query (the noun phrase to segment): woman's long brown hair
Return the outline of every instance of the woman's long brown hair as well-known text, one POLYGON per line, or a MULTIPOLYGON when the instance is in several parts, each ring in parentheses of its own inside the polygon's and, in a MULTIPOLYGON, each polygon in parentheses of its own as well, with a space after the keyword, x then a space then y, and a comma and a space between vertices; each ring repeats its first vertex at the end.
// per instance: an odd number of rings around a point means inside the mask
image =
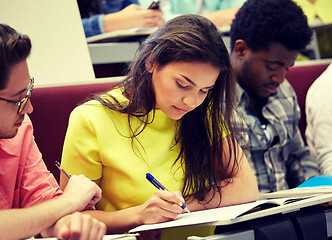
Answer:
POLYGON ((141 44, 129 72, 124 81, 117 86, 123 88, 124 94, 129 100, 125 105, 119 102, 111 95, 107 98, 100 96, 94 97, 105 106, 113 110, 128 114, 128 122, 131 127, 131 118, 138 118, 143 122, 139 128, 131 129, 133 141, 153 119, 147 119, 150 112, 154 113, 156 102, 152 82, 152 75, 146 70, 146 60, 151 65, 158 63, 159 68, 173 62, 200 62, 209 63, 221 70, 214 87, 209 92, 201 105, 178 120, 176 135, 174 139, 180 150, 178 157, 175 161, 180 161, 185 170, 183 192, 184 196, 192 195, 204 204, 210 201, 216 192, 221 195, 221 186, 215 183, 225 179, 225 183, 230 182, 238 166, 236 154, 233 123, 232 119, 235 99, 235 84, 232 73, 228 52, 222 40, 222 35, 213 23, 203 17, 196 15, 182 15, 171 20, 161 27, 141 44), (223 132, 227 132, 230 134, 225 138, 228 142, 228 149, 224 149, 222 144, 223 132), (214 190, 211 199, 205 199, 205 194, 212 189, 214 190), (226 160, 225 150, 229 153, 226 160))

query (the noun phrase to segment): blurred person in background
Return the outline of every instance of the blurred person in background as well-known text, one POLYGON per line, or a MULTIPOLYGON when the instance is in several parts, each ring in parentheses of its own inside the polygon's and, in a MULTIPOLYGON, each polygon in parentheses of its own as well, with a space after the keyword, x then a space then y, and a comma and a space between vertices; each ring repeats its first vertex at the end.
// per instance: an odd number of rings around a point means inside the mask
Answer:
POLYGON ((332 4, 331 0, 292 0, 296 3, 302 8, 304 12, 308 19, 309 24, 319 24, 319 23, 323 24, 332 23, 332 4))
MULTIPOLYGON (((160 8, 163 12, 165 21, 167 21, 170 19, 183 14, 198 14, 203 16, 207 18, 219 27, 231 24, 237 11, 241 7, 245 0, 160 0, 160 8)), ((141 5, 145 7, 151 4, 152 0, 139 0, 141 5)))
POLYGON ((307 93, 306 100, 306 117, 307 121, 306 138, 310 151, 318 163, 322 174, 327 175, 332 175, 332 105, 332 96, 331 92, 332 88, 332 64, 330 64, 328 68, 318 77, 310 87, 307 93))
POLYGON ((97 35, 106 32, 134 28, 143 28, 158 27, 164 23, 162 11, 157 9, 152 10, 150 9, 144 9, 139 5, 138 0, 119 0, 115 1, 109 0, 77 0, 86 37, 97 35))

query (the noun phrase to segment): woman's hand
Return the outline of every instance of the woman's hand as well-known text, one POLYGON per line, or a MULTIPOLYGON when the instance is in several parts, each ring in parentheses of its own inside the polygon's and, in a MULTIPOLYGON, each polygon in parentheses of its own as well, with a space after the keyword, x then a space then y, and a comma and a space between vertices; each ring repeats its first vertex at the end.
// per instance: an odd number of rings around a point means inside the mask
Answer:
POLYGON ((140 216, 140 224, 150 224, 164 222, 169 221, 175 218, 179 214, 184 212, 180 205, 185 202, 182 196, 181 192, 177 191, 173 192, 162 190, 158 190, 143 204, 138 207, 139 209, 138 216, 140 216))

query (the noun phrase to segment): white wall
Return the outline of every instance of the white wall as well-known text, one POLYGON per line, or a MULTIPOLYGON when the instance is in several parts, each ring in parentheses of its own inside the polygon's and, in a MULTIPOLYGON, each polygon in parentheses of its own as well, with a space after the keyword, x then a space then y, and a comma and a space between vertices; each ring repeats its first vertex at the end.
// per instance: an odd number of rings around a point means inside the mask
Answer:
POLYGON ((93 81, 95 77, 92 65, 76 0, 0 0, 0 23, 4 23, 10 25, 19 32, 29 35, 32 41, 32 51, 28 61, 31 76, 35 76, 36 86, 61 85, 89 82, 93 81))

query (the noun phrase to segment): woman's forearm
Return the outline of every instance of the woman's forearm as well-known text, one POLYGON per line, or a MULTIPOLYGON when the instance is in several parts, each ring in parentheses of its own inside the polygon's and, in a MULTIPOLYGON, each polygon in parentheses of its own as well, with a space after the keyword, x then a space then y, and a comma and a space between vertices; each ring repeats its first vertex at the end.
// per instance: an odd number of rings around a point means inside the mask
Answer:
POLYGON ((116 234, 128 232, 131 229, 138 226, 143 224, 139 216, 139 206, 135 206, 137 207, 133 207, 117 211, 111 212, 102 211, 98 210, 92 210, 82 212, 88 214, 102 222, 106 224, 107 230, 107 234, 116 234))
POLYGON ((238 169, 235 173, 235 175, 233 178, 224 180, 219 182, 218 185, 220 188, 221 194, 217 191, 212 189, 206 193, 203 201, 199 201, 193 197, 189 197, 186 204, 190 211, 194 211, 232 205, 255 201, 259 198, 259 192, 256 180, 254 176, 250 166, 243 152, 241 150, 237 153, 240 158, 238 169))
MULTIPOLYGON (((227 206, 239 204, 249 202, 255 201, 258 199, 259 193, 258 193, 256 181, 253 182, 249 180, 244 183, 241 179, 233 178, 228 185, 221 188, 221 194, 216 190, 211 189, 210 191, 206 193, 204 200, 199 201, 191 195, 186 201, 186 204, 190 211, 195 211, 214 208, 227 206)), ((224 184, 220 183, 219 186, 224 184)))

